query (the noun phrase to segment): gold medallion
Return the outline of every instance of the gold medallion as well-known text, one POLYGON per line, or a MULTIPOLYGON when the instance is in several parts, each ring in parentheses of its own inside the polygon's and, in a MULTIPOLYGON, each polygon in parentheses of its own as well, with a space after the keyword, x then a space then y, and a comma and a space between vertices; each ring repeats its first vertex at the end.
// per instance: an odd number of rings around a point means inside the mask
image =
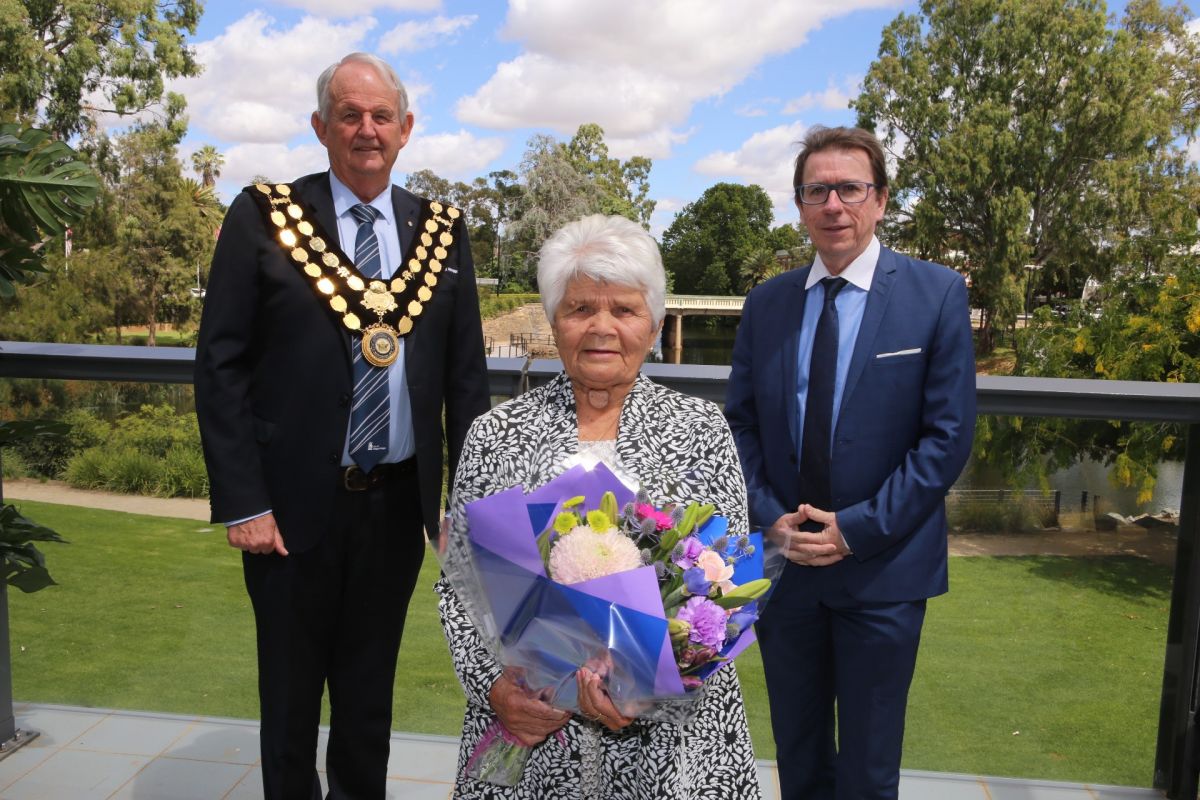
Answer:
POLYGON ((272 191, 270 187, 264 184, 260 183, 259 184, 255 184, 255 188, 262 193, 266 195, 270 195, 272 191))
POLYGON ((359 292, 363 291, 366 287, 364 282, 358 275, 351 275, 346 282, 349 287, 354 291, 359 292))
MULTIPOLYGON (((297 228, 300 233, 305 236, 311 236, 314 232, 313 226, 306 220, 302 220, 297 224, 297 228)), ((314 249, 318 249, 315 246, 314 249)))
POLYGON ((282 212, 276 211, 272 211, 270 216, 272 221, 276 226, 281 228, 286 225, 286 218, 282 212))
POLYGON ((419 300, 423 303, 427 303, 432 297, 432 291, 426 286, 419 287, 417 295, 419 300))
POLYGON ((398 294, 403 292, 406 285, 405 281, 399 278, 397 278, 392 280, 391 287, 391 292, 398 294))
POLYGON ((435 201, 430 201, 430 209, 436 214, 440 214, 443 210, 443 206, 439 202, 435 201))
POLYGON ((288 215, 297 220, 301 219, 303 215, 302 209, 297 204, 290 204, 287 209, 288 215))
POLYGON ((319 237, 311 237, 309 245, 313 250, 319 253, 325 252, 327 247, 325 241, 319 237))
POLYGON ((430 259, 428 266, 430 273, 437 273, 441 271, 442 267, 441 263, 436 259, 430 259))
POLYGON ((412 330, 413 322, 409 316, 402 316, 397 325, 398 331, 401 336, 407 335, 412 330))
POLYGON ((437 275, 432 272, 427 272, 425 276, 425 282, 427 286, 432 287, 436 286, 438 279, 437 275))
POLYGON ((289 229, 282 229, 279 234, 279 238, 282 243, 290 249, 295 247, 298 241, 294 233, 289 229))
POLYGON ((335 290, 335 287, 332 281, 327 278, 321 278, 317 283, 318 290, 324 294, 333 294, 335 290))
POLYGON ((447 256, 447 252, 445 248, 441 246, 439 246, 434 249, 434 257, 440 261, 445 260, 447 256))
MULTIPOLYGON (((426 231, 431 234, 438 230, 438 226, 436 221, 432 219, 426 221, 425 226, 426 231)), ((421 239, 424 240, 424 235, 421 239)))
POLYGON ((439 238, 442 245, 447 247, 452 244, 453 240, 452 235, 446 232, 442 232, 439 238))
POLYGON ((275 190, 281 195, 285 197, 290 196, 291 191, 291 187, 286 184, 280 184, 275 186, 275 190))
POLYGON ((343 318, 343 323, 349 330, 358 330, 361 325, 359 318, 354 313, 348 313, 343 318))
POLYGON ((306 263, 309 257, 307 251, 300 247, 296 247, 291 252, 291 256, 297 263, 306 263))
POLYGON ((454 207, 450 207, 447 212, 448 216, 453 220, 456 220, 461 215, 458 209, 454 207))
POLYGON ((396 361, 399 351, 399 341, 396 332, 390 327, 379 323, 367 327, 362 331, 361 347, 364 358, 375 367, 386 367, 396 361))
POLYGON ((305 273, 311 277, 318 278, 321 276, 321 271, 320 267, 313 263, 307 263, 304 268, 305 273))
POLYGON ((395 299, 386 285, 381 281, 372 281, 368 289, 362 296, 362 305, 380 316, 398 307, 395 299))
POLYGON ((344 313, 347 308, 347 301, 339 295, 335 295, 330 300, 330 305, 333 309, 335 311, 339 313, 344 313))
POLYGON ((421 304, 418 301, 414 300, 408 304, 408 314, 412 317, 416 317, 420 315, 423 309, 421 304))
POLYGON ((325 252, 322 257, 322 261, 328 268, 337 268, 340 262, 338 256, 331 252, 325 252))
POLYGON ((421 243, 426 247, 431 247, 433 244, 433 240, 431 236, 427 233, 422 233, 420 239, 421 243))

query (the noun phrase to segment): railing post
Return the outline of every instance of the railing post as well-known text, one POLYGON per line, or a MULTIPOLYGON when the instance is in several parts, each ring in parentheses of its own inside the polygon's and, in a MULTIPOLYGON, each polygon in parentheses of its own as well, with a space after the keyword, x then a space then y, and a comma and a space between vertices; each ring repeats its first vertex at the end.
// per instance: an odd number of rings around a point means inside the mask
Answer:
POLYGON ((1197 751, 1196 715, 1200 705, 1200 559, 1200 434, 1200 424, 1190 424, 1188 428, 1175 566, 1168 626, 1154 778, 1154 788, 1166 790, 1167 797, 1177 800, 1194 800, 1197 796, 1200 761, 1197 751))
MULTIPOLYGON (((12 678, 7 585, 6 581, 0 575, 0 760, 38 736, 37 732, 22 731, 16 728, 12 691, 12 678)), ((0 462, 0 506, 3 506, 3 493, 2 462, 0 462)))

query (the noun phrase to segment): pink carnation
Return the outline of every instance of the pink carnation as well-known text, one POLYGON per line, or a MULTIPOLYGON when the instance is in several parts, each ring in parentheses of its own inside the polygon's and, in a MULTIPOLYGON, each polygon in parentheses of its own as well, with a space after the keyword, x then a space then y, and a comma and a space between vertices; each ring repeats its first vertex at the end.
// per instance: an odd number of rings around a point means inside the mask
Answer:
POLYGON ((726 611, 705 597, 691 597, 677 613, 677 618, 690 623, 691 629, 689 637, 691 641, 719 650, 725 642, 727 624, 727 616, 726 611))
POLYGON ((614 527, 597 533, 587 526, 580 526, 568 534, 558 537, 551 552, 549 562, 550 577, 561 583, 572 584, 638 568, 643 565, 640 550, 634 542, 614 527))
POLYGON ((648 504, 638 504, 635 509, 637 515, 642 519, 651 519, 655 521, 656 530, 662 531, 670 529, 674 524, 670 514, 666 512, 657 510, 652 506, 648 504))

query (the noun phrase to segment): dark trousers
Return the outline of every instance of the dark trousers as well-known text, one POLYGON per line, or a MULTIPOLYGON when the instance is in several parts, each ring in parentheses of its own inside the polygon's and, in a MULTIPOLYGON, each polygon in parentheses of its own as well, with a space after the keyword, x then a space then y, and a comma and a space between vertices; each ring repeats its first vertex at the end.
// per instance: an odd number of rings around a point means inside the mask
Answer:
POLYGON ((781 800, 894 800, 897 796, 907 697, 914 671, 926 601, 881 604, 859 602, 846 593, 841 580, 843 564, 826 567, 803 567, 789 563, 756 628, 761 650, 775 741, 781 800))
POLYGON ((315 765, 323 690, 328 683, 331 714, 326 765, 330 800, 383 800, 391 730, 392 699, 397 656, 408 605, 425 551, 416 469, 399 470, 378 487, 353 493, 340 487, 330 530, 312 550, 290 556, 244 554, 244 576, 255 613, 258 644, 262 766, 265 800, 319 800, 322 795, 315 765))

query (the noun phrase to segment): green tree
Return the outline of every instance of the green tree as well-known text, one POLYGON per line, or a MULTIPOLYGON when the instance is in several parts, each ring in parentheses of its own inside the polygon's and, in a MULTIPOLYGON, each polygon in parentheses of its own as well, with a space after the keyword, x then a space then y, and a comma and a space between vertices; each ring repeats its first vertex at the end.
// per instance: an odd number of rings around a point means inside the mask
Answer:
POLYGON ((214 187, 216 179, 220 177, 222 168, 224 164, 224 156, 212 145, 206 144, 196 150, 191 157, 193 169, 201 178, 202 185, 209 188, 214 187))
POLYGON ((182 95, 165 92, 164 79, 197 75, 200 68, 186 44, 186 35, 195 33, 202 7, 199 0, 108 0, 98 3, 67 2, 63 0, 0 0, 0 113, 0 120, 44 127, 59 139, 88 130, 93 114, 104 111, 128 116, 159 107, 168 125, 179 118, 184 106, 182 95))
POLYGON ((743 266, 751 262, 759 251, 770 250, 772 213, 770 198, 760 186, 719 183, 706 190, 699 199, 687 205, 676 217, 663 236, 664 265, 673 277, 675 291, 682 293, 728 295, 746 284, 741 274, 743 266))
POLYGON ((880 131, 899 161, 893 196, 898 223, 889 228, 901 245, 923 257, 964 263, 971 275, 972 304, 982 309, 981 347, 991 349, 994 329, 1012 326, 1025 301, 1025 266, 1036 265, 1043 284, 1077 292, 1089 275, 1104 279, 1135 254, 1148 265, 1159 263, 1176 241, 1195 231, 1194 206, 1189 214, 1186 187, 1196 178, 1179 149, 1179 138, 1194 136, 1200 117, 1200 46, 1186 31, 1187 13, 1182 7, 1164 8, 1155 0, 1134 0, 1119 25, 1109 25, 1102 3, 1090 0, 923 0, 919 14, 902 14, 884 30, 878 58, 868 70, 861 95, 854 102, 860 125, 880 131))
POLYGON ((571 141, 564 146, 567 158, 577 171, 595 184, 601 191, 601 213, 627 217, 647 227, 657 201, 648 198, 649 188, 649 176, 652 166, 652 160, 641 156, 635 156, 624 162, 609 156, 602 127, 592 122, 580 126, 571 141))

